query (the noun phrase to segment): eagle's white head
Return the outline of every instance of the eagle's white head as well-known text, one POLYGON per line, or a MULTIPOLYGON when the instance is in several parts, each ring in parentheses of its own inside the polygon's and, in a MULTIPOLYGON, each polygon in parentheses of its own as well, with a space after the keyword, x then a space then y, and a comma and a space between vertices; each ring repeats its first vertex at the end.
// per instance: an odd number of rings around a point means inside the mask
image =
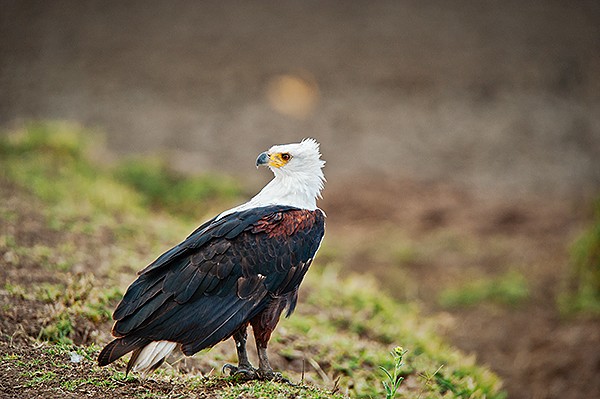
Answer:
POLYGON ((298 143, 276 145, 259 155, 256 161, 256 166, 267 165, 276 176, 261 191, 248 202, 221 214, 221 216, 234 212, 256 207, 272 205, 287 205, 303 209, 313 210, 317 208, 316 201, 321 195, 325 179, 322 169, 326 162, 320 158, 319 143, 310 137, 298 143))
POLYGON ((269 204, 288 205, 311 210, 316 209, 316 199, 320 198, 325 180, 322 169, 326 162, 320 158, 319 143, 310 137, 298 143, 276 145, 259 155, 256 161, 257 166, 264 165, 268 166, 276 177, 255 197, 269 204))

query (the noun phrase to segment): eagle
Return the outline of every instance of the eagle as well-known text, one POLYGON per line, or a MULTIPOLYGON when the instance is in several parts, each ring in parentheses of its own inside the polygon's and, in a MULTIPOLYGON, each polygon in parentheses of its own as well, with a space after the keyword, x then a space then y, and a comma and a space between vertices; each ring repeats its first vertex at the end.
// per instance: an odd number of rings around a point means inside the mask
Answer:
POLYGON ((325 163, 321 158, 318 141, 309 138, 297 143, 273 146, 256 158, 256 166, 268 165, 275 177, 256 195, 246 203, 225 211, 201 225, 182 242, 165 252, 138 273, 138 277, 128 288, 114 311, 112 334, 115 338, 103 348, 98 357, 99 366, 107 365, 133 351, 126 370, 147 373, 159 367, 170 353, 178 347, 187 357, 233 336, 237 348, 238 365, 225 364, 222 370, 247 379, 281 379, 281 374, 274 372, 267 357, 267 345, 282 313, 288 318, 296 307, 299 287, 321 244, 325 229, 325 213, 316 206, 325 182, 322 169, 325 163), (249 360, 246 348, 247 329, 251 324, 257 347, 259 366, 255 369, 249 360))

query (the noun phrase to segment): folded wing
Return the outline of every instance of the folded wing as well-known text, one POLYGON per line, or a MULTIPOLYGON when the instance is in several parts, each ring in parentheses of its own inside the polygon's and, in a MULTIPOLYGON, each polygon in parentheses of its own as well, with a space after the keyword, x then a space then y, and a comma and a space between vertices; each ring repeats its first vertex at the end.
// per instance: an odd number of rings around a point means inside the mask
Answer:
POLYGON ((279 206, 268 206, 231 214, 210 220, 195 231, 183 242, 166 252, 140 272, 138 279, 131 284, 113 315, 115 322, 113 333, 117 339, 109 344, 98 357, 101 365, 110 363, 130 351, 142 347, 152 341, 170 341, 179 343, 187 356, 230 337, 236 329, 261 311, 276 297, 289 297, 288 314, 293 311, 297 290, 321 242, 324 232, 324 216, 320 210, 311 211, 279 206))

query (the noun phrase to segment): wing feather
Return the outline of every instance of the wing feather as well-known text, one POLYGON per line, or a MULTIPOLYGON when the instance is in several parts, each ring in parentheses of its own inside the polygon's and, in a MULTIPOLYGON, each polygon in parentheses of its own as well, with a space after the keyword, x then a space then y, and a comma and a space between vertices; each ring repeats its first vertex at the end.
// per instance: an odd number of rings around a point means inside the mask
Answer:
POLYGON ((197 268, 194 273, 185 286, 174 298, 177 303, 182 304, 189 301, 192 296, 196 291, 199 286, 201 281, 206 277, 207 273, 197 268))
POLYGON ((161 292, 162 288, 162 279, 154 279, 150 281, 140 276, 129 288, 127 294, 123 299, 113 314, 113 318, 116 320, 120 320, 134 312, 144 304, 161 292))

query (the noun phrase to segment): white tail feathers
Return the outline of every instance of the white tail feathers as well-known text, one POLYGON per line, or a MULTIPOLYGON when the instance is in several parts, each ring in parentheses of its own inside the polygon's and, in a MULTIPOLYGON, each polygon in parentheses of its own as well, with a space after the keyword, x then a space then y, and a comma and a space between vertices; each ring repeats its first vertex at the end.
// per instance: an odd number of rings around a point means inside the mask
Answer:
POLYGON ((137 358, 133 359, 134 363, 133 365, 129 365, 134 372, 140 372, 144 374, 154 369, 157 364, 162 362, 176 347, 178 343, 167 341, 153 341, 142 349, 137 358))

